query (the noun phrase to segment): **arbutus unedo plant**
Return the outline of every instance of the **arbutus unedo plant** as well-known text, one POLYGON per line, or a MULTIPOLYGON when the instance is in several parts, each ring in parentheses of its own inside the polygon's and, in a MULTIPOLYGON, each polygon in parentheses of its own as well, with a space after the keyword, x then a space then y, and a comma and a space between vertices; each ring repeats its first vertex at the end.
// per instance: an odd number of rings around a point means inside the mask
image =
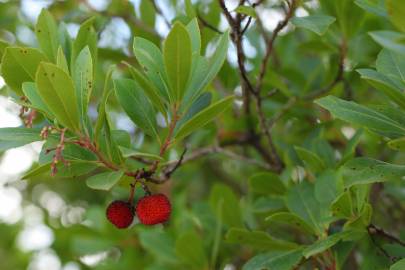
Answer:
POLYGON ((76 261, 80 269, 212 270, 217 269, 269 270, 405 270, 405 264, 405 164, 405 4, 403 0, 263 0, 170 0, 107 1, 104 7, 96 1, 51 1, 30 26, 22 11, 14 18, 19 1, 0 1, 0 35, 1 76, 6 84, 0 91, 0 102, 15 103, 22 127, 0 127, 0 177, 3 172, 2 161, 10 149, 41 141, 40 150, 34 165, 21 178, 26 181, 5 185, 0 178, 0 203, 6 187, 24 195, 21 226, 2 224, 4 211, 0 211, 0 269, 36 269, 37 258, 23 266, 16 261, 28 258, 11 244, 16 237, 18 245, 24 245, 28 227, 42 219, 54 235, 54 242, 44 248, 55 251, 62 263, 76 261), (38 212, 36 218, 29 218, 29 212, 38 212), (98 263, 91 263, 91 258, 99 258, 98 263))
POLYGON ((209 123, 232 104, 233 96, 229 96, 212 103, 212 94, 205 90, 219 71, 225 59, 228 46, 228 32, 220 36, 213 56, 205 57, 200 55, 201 40, 199 34, 200 30, 196 18, 187 24, 176 22, 163 44, 163 51, 147 39, 134 37, 133 52, 139 65, 138 69, 125 62, 121 64, 123 69, 130 72, 131 78, 111 78, 117 66, 112 66, 107 73, 103 90, 98 107, 98 117, 92 125, 87 112, 94 84, 94 72, 97 55, 97 34, 93 27, 94 18, 87 19, 81 26, 77 36, 73 43, 66 35, 64 44, 57 37, 57 26, 52 16, 46 9, 40 13, 36 27, 36 34, 41 49, 17 47, 12 46, 5 48, 2 63, 2 73, 6 82, 16 94, 21 97, 22 113, 29 111, 26 122, 27 128, 31 128, 33 119, 37 112, 41 113, 49 124, 40 129, 3 130, 3 132, 28 132, 32 137, 32 142, 41 138, 45 140, 44 155, 53 156, 51 160, 28 174, 32 176, 48 167, 54 177, 62 165, 65 171, 85 168, 86 172, 96 170, 101 171, 87 179, 86 183, 91 189, 108 190, 121 181, 123 177, 133 178, 130 200, 126 205, 119 201, 113 202, 108 209, 107 218, 120 229, 130 226, 132 202, 135 187, 138 183, 144 188, 148 196, 140 200, 140 222, 151 225, 167 221, 170 213, 170 203, 164 195, 150 195, 147 186, 149 182, 161 184, 169 180, 170 174, 178 168, 186 151, 175 164, 164 165, 166 151, 194 131, 209 123), (129 136, 125 133, 114 134, 106 108, 109 100, 113 95, 136 126, 160 145, 157 153, 141 153, 132 148, 129 143, 122 143, 115 136, 129 136), (147 167, 131 168, 124 162, 129 158, 141 160, 147 167), (76 156, 74 152, 64 150, 77 146, 86 157, 76 156), (156 117, 158 112, 164 120, 163 127, 158 127, 156 117), (159 207, 163 207, 162 212, 163 216, 159 216, 159 207), (159 198, 165 198, 164 204, 159 198))

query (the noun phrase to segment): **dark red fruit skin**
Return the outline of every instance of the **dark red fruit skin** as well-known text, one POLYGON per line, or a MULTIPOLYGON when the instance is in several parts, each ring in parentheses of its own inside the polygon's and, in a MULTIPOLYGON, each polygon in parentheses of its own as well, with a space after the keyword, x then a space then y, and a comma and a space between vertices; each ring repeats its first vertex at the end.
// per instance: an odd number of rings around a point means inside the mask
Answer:
POLYGON ((128 227, 132 224, 134 216, 134 210, 132 206, 128 203, 129 202, 116 200, 117 201, 114 201, 107 207, 106 214, 108 220, 119 229, 123 229, 128 227))
POLYGON ((155 194, 153 195, 145 196, 138 201, 136 208, 136 213, 141 223, 145 225, 153 225, 166 222, 169 218, 171 213, 171 206, 170 202, 167 197, 163 194, 155 194))

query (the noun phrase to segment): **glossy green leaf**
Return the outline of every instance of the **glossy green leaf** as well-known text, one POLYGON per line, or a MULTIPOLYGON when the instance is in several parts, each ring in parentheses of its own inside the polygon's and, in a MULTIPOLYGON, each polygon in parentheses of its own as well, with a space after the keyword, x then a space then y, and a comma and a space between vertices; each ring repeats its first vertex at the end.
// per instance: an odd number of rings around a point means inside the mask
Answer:
POLYGON ((184 103, 190 105, 195 99, 199 97, 201 93, 207 86, 213 80, 220 70, 226 58, 228 50, 229 40, 229 33, 228 31, 220 36, 217 47, 213 55, 207 60, 205 58, 197 56, 192 56, 198 58, 197 62, 193 60, 193 65, 190 76, 191 76, 190 81, 187 88, 184 99, 184 103))
POLYGON ((332 212, 336 217, 343 218, 350 218, 354 215, 353 210, 353 203, 351 195, 349 191, 346 191, 337 197, 335 201, 332 203, 331 208, 332 212))
POLYGON ((79 112, 80 118, 82 122, 83 127, 85 127, 85 120, 87 116, 88 107, 94 83, 93 80, 93 65, 92 58, 90 50, 87 45, 78 55, 75 61, 73 75, 73 80, 75 85, 76 95, 79 112))
POLYGON ((319 203, 315 198, 314 190, 314 186, 306 181, 300 183, 289 189, 287 196, 287 206, 290 211, 297 215, 304 220, 319 234, 323 231, 321 224, 321 218, 320 207, 319 203))
POLYGON ((280 224, 288 226, 291 226, 301 231, 303 231, 310 234, 316 234, 312 226, 311 226, 305 221, 298 216, 290 212, 279 212, 274 214, 273 214, 265 219, 267 224, 271 227, 275 225, 276 224, 280 224))
POLYGON ((86 182, 87 186, 93 189, 100 190, 109 190, 115 185, 116 185, 121 178, 124 174, 124 172, 122 171, 112 171, 110 172, 106 172, 97 174, 87 179, 86 182))
POLYGON ((400 106, 405 109, 405 95, 401 89, 396 86, 392 80, 388 77, 382 74, 370 69, 359 69, 357 71, 363 79, 367 80, 373 87, 382 92, 387 96, 394 102, 400 106))
POLYGON ((339 176, 338 172, 334 170, 330 169, 323 171, 317 178, 315 184, 315 196, 318 201, 323 204, 329 204, 335 200, 338 194, 337 185, 338 187, 339 176))
POLYGON ((218 215, 220 215, 222 222, 230 227, 238 227, 242 228, 243 226, 242 219, 242 215, 239 204, 239 200, 235 194, 230 188, 225 185, 221 184, 215 184, 211 191, 210 198, 210 202, 212 210, 218 215), (218 211, 219 208, 222 211, 218 211))
POLYGON ((387 11, 389 16, 388 16, 391 21, 400 31, 405 32, 405 9, 404 2, 401 0, 386 0, 386 5, 387 11))
POLYGON ((205 252, 203 242, 200 236, 194 231, 190 231, 182 234, 177 238, 175 246, 175 250, 177 255, 184 263, 188 265, 189 269, 207 269, 208 264, 208 260, 205 252))
POLYGON ((226 241, 230 243, 248 245, 252 247, 260 250, 273 251, 280 251, 291 250, 297 248, 298 246, 296 243, 290 242, 275 238, 265 232, 261 231, 249 231, 245 229, 235 228, 231 228, 226 235, 226 241))
POLYGON ((40 96, 36 87, 36 84, 33 82, 26 82, 22 84, 22 89, 24 94, 28 99, 30 102, 32 107, 43 113, 48 117, 52 119, 54 116, 53 114, 48 107, 44 102, 40 96))
POLYGON ((402 259, 393 264, 390 268, 390 270, 401 270, 405 269, 405 259, 402 259))
POLYGON ((339 162, 339 166, 343 164, 347 161, 352 157, 354 156, 355 152, 355 150, 360 141, 362 134, 363 136, 363 131, 364 130, 360 129, 358 130, 357 130, 353 137, 349 140, 343 152, 341 161, 339 162))
POLYGON ((69 68, 66 57, 65 56, 62 47, 59 47, 57 53, 56 63, 58 67, 59 67, 64 71, 67 73, 69 73, 69 68))
POLYGON ((171 96, 173 96, 176 101, 180 101, 182 98, 186 89, 190 74, 191 64, 192 51, 191 46, 191 40, 187 30, 181 23, 175 23, 164 43, 163 49, 164 61, 169 83, 171 91, 171 96))
POLYGON ((127 79, 118 79, 114 81, 115 93, 120 103, 124 110, 135 124, 140 127, 143 131, 149 135, 159 138, 157 131, 156 114, 150 102, 144 93, 141 88, 135 81, 127 79))
POLYGON ((9 47, 5 49, 5 51, 1 63, 1 74, 5 81, 7 85, 19 95, 22 95, 22 82, 32 81, 31 82, 35 80, 35 76, 38 66, 41 61, 45 61, 47 60, 46 56, 36 49, 31 48, 15 47, 9 47))
MULTIPOLYGON (((398 79, 405 83, 405 56, 396 52, 385 49, 383 49, 378 55, 377 59, 376 64, 377 71, 391 78, 398 79)), ((403 85, 399 85, 397 86, 401 86, 403 85)))
POLYGON ((165 116, 167 115, 167 111, 165 107, 165 101, 161 96, 158 89, 139 71, 137 70, 132 66, 128 65, 129 69, 133 79, 138 83, 141 88, 157 110, 159 111, 165 116))
POLYGON ((286 192, 286 188, 282 181, 280 179, 278 175, 270 172, 261 172, 263 173, 259 173, 252 175, 249 179, 249 185, 252 191, 259 194, 268 195, 272 194, 273 195, 282 195, 286 192))
POLYGON ((177 123, 175 130, 175 132, 185 123, 188 121, 204 109, 208 107, 211 103, 212 95, 210 92, 205 92, 207 93, 202 94, 189 108, 185 114, 180 119, 177 123))
POLYGON ((372 131, 390 137, 399 137, 405 135, 405 127, 399 123, 387 116, 381 113, 374 110, 350 101, 346 101, 332 96, 328 96, 314 101, 318 104, 328 110, 336 117, 354 124, 366 127, 372 131))
POLYGON ((192 52, 192 54, 200 55, 201 47, 201 35, 200 30, 198 24, 198 20, 199 19, 195 18, 189 22, 186 27, 190 37, 192 52))
POLYGON ((153 228, 139 232, 139 240, 141 245, 147 252, 155 257, 164 263, 175 264, 178 262, 175 251, 175 244, 173 240, 168 232, 157 228, 153 228))
POLYGON ((346 187, 361 184, 368 184, 377 182, 381 182, 393 180, 400 180, 405 174, 405 165, 398 165, 392 164, 377 160, 362 157, 351 160, 344 165, 343 170, 344 183, 346 187))
POLYGON ((136 150, 120 146, 119 148, 124 158, 133 157, 140 157, 147 158, 155 160, 163 160, 163 158, 157 155, 149 153, 140 152, 136 150))
POLYGON ((56 23, 52 15, 46 9, 42 9, 37 21, 35 28, 35 33, 39 44, 43 52, 47 55, 49 59, 55 62, 57 57, 57 52, 59 45, 58 32, 56 23))
POLYGON ((385 8, 384 2, 379 0, 356 0, 355 3, 356 4, 360 7, 369 12, 376 15, 384 17, 387 17, 387 12, 385 8))
POLYGON ((346 231, 337 233, 331 235, 326 238, 319 240, 313 244, 303 250, 303 254, 305 258, 308 258, 312 256, 323 252, 335 245, 341 240, 346 237, 347 237, 354 232, 349 231, 346 231))
POLYGON ((97 34, 94 29, 93 24, 96 17, 91 17, 82 23, 80 27, 76 38, 73 43, 72 51, 72 55, 71 62, 73 67, 75 63, 78 56, 87 45, 89 49, 91 54, 93 63, 93 67, 95 67, 95 61, 97 57, 97 34))
POLYGON ((170 95, 167 83, 167 75, 164 66, 164 62, 162 53, 156 45, 149 41, 145 39, 138 37, 134 37, 133 48, 134 54, 149 79, 155 86, 159 90, 162 97, 167 101, 174 99, 170 95))
POLYGON ((40 135, 41 129, 35 128, 0 128, 0 151, 4 151, 8 149, 17 147, 21 146, 37 141, 41 141, 42 139, 40 135))
POLYGON ((296 17, 292 18, 291 22, 297 27, 304 28, 314 32, 319 35, 322 35, 326 33, 329 27, 336 19, 333 17, 325 15, 309 15, 311 16, 300 17, 296 17))
POLYGON ((215 103, 201 111, 183 125, 178 131, 175 135, 175 140, 179 140, 187 136, 191 133, 207 124, 228 108, 232 104, 233 100, 233 95, 223 99, 215 103))
POLYGON ((388 49, 399 53, 403 55, 405 54, 405 43, 403 42, 405 39, 405 34, 392 31, 389 31, 384 30, 380 31, 374 31, 369 33, 373 40, 379 44, 383 47, 388 49))
POLYGON ((295 150, 298 155, 302 161, 308 169, 315 173, 322 171, 326 167, 322 159, 315 153, 308 150, 304 148, 298 146, 294 146, 295 150))
POLYGON ((275 269, 280 270, 289 270, 294 269, 294 267, 298 265, 301 260, 302 256, 302 249, 297 249, 293 250, 280 252, 270 252, 262 254, 257 255, 251 259, 243 266, 242 270, 271 270, 275 269))
POLYGON ((45 103, 53 113, 59 122, 68 128, 78 132, 79 126, 80 120, 79 115, 76 95, 72 79, 60 68, 53 64, 45 63, 40 63, 36 76, 36 85, 40 96, 45 103))
POLYGON ((151 2, 153 1, 146 1, 142 0, 140 4, 140 15, 141 20, 149 26, 153 28, 155 25, 156 14, 154 6, 155 5, 151 2))

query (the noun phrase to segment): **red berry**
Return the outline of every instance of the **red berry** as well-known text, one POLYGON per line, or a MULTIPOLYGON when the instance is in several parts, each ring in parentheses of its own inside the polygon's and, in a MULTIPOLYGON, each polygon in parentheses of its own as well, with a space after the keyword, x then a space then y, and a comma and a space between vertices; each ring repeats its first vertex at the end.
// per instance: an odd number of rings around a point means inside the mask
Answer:
POLYGON ((171 206, 170 202, 167 197, 163 194, 156 194, 154 195, 146 196, 140 199, 137 204, 136 209, 136 213, 141 223, 147 225, 154 225, 160 223, 166 222, 169 218, 171 213, 171 206))
POLYGON ((122 229, 128 227, 132 224, 134 216, 134 210, 132 206, 128 202, 124 201, 120 201, 116 200, 111 203, 108 207, 106 211, 106 215, 108 220, 118 228, 122 229))

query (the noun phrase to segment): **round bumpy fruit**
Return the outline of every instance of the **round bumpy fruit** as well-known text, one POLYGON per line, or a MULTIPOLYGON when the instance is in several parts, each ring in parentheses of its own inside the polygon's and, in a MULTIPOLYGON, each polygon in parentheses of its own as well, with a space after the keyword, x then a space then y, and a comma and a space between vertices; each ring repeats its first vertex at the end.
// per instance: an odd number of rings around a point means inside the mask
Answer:
POLYGON ((120 201, 116 200, 118 201, 113 201, 108 207, 106 211, 106 215, 108 220, 118 228, 121 229, 129 227, 132 224, 134 216, 134 210, 132 206, 132 205, 125 201, 120 201))
POLYGON ((165 222, 169 219, 171 212, 171 206, 170 202, 167 197, 163 194, 157 194, 153 195, 146 196, 140 199, 137 204, 136 209, 136 213, 141 223, 145 225, 153 225, 165 222))

